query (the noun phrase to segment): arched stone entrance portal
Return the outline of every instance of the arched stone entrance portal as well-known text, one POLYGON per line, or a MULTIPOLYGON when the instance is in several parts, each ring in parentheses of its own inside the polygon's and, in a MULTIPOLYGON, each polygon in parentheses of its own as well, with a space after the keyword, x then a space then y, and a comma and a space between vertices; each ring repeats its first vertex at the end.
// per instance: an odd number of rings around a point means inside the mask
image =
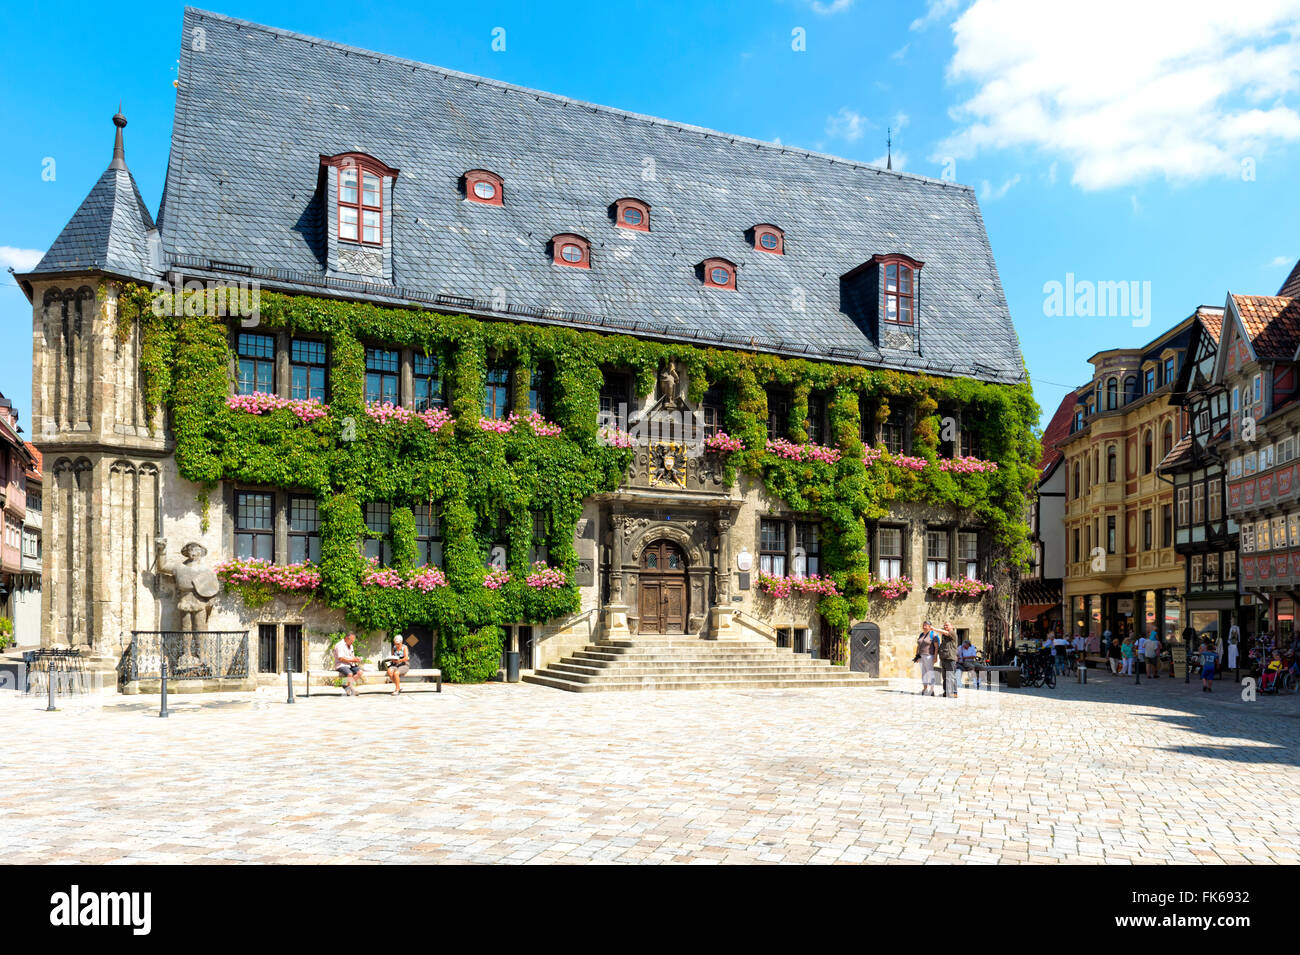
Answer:
POLYGON ((647 544, 641 554, 639 585, 639 609, 640 633, 683 633, 686 629, 689 599, 686 560, 683 550, 676 544, 666 539, 660 538, 647 544))

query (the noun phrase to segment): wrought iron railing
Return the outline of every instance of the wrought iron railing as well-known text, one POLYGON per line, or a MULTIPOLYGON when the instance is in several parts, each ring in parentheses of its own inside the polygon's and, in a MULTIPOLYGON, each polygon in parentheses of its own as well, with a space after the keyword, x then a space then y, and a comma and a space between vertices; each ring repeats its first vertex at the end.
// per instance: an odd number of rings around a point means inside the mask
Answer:
POLYGON ((248 631, 218 631, 196 632, 174 631, 133 631, 124 667, 125 681, 130 682, 141 680, 161 679, 164 660, 168 680, 246 679, 249 675, 248 631))
POLYGON ((39 648, 24 653, 25 675, 26 679, 24 691, 32 695, 48 696, 52 685, 55 694, 87 693, 89 689, 89 680, 85 665, 85 661, 80 648, 39 648))

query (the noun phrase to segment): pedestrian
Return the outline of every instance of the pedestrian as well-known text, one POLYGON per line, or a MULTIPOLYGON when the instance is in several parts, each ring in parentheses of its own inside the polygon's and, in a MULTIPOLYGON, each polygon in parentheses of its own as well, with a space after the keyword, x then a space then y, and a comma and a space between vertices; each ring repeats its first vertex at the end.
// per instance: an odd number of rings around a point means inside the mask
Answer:
POLYGON ((958 681, 959 647, 955 632, 950 622, 945 621, 939 635, 940 641, 938 651, 939 664, 943 672, 944 697, 957 697, 958 681))
POLYGON ((1239 665, 1239 655, 1240 629, 1235 623, 1230 628, 1228 637, 1227 652, 1227 668, 1236 670, 1239 665))
POLYGON ((1124 640, 1121 646, 1121 654, 1123 662, 1122 675, 1133 675, 1133 671, 1135 655, 1135 646, 1132 637, 1128 636, 1124 640))
POLYGON ((1150 679, 1159 679, 1158 667, 1161 644, 1157 631, 1153 629, 1143 647, 1147 674, 1150 679))
POLYGON ((1109 642, 1107 648, 1107 660, 1113 675, 1117 675, 1123 667, 1123 655, 1120 642, 1118 638, 1112 638, 1109 642))
POLYGON ((978 651, 971 643, 969 637, 963 640, 959 649, 959 666, 962 671, 974 672, 976 690, 980 688, 980 671, 977 665, 978 651))
POLYGON ((1218 654, 1203 640, 1200 646, 1202 686, 1203 692, 1212 692, 1212 685, 1215 675, 1218 658, 1218 654))
POLYGON ((921 680, 922 684, 921 695, 934 695, 934 689, 937 679, 935 671, 935 657, 938 645, 938 639, 932 628, 931 621, 925 620, 917 642, 917 650, 913 662, 919 662, 921 669, 921 680))
MULTIPOLYGON (((1224 653, 1223 636, 1221 631, 1216 631, 1213 648, 1216 654, 1217 661, 1220 662, 1224 659, 1224 653)), ((1216 666, 1216 679, 1220 676, 1218 668, 1216 666)))
POLYGON ((333 649, 336 663, 335 667, 341 678, 346 696, 357 696, 355 685, 358 679, 363 661, 351 651, 357 637, 352 633, 347 633, 344 638, 335 643, 333 649))

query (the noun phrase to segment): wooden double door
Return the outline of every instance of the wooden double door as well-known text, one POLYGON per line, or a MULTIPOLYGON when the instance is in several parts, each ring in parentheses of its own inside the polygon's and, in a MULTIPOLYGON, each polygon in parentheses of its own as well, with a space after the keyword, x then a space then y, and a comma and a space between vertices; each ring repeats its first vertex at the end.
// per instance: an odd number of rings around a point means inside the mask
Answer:
POLYGON ((669 541, 661 540, 649 544, 643 552, 640 563, 639 592, 639 632, 644 633, 684 633, 687 616, 687 586, 686 563, 681 549, 669 541))

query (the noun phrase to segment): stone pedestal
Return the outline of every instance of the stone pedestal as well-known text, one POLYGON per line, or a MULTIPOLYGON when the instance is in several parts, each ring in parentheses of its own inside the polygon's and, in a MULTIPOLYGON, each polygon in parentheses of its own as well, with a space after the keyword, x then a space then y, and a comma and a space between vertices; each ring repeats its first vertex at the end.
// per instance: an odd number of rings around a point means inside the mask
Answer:
POLYGON ((629 639, 633 635, 629 626, 627 607, 622 605, 610 605, 605 608, 605 616, 604 639, 629 639))

